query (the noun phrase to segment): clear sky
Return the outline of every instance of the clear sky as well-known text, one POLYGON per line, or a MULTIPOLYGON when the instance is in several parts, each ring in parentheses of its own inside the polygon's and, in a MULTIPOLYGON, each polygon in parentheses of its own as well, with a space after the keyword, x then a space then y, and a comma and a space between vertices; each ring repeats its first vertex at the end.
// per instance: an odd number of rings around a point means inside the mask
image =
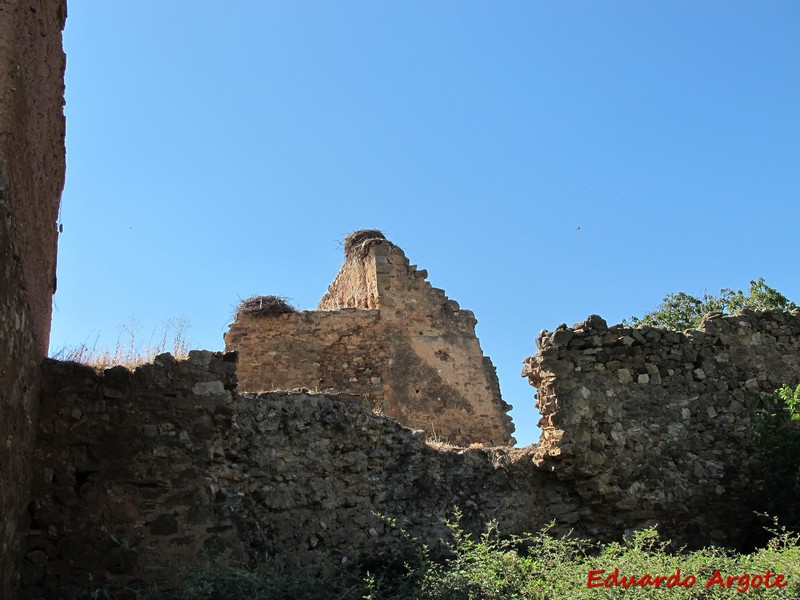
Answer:
POLYGON ((219 350, 237 300, 253 294, 286 295, 301 309, 313 309, 342 263, 340 237, 359 228, 379 228, 429 275, 429 281, 476 314, 482 348, 493 360, 522 445, 538 438, 532 388, 520 376, 522 359, 534 353, 537 332, 599 314, 611 323, 653 309, 667 292, 718 292, 721 287, 743 288, 759 276, 792 299, 799 300, 800 158, 800 3, 795 1, 444 1, 273 1, 81 0, 70 3, 65 38, 67 57, 67 182, 63 197, 51 350, 82 343, 113 346, 133 315, 144 341, 169 318, 186 317, 192 347, 219 350))

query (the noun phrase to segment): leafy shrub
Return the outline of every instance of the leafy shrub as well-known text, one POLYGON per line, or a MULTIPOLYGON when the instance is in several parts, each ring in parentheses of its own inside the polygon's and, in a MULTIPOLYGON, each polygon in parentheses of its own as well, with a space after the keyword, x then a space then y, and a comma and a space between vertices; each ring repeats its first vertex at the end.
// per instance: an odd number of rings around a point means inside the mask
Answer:
POLYGON ((764 464, 764 487, 770 493, 759 495, 760 509, 769 514, 775 515, 789 527, 800 530, 800 384, 795 387, 784 385, 772 396, 765 399, 763 407, 756 421, 755 439, 762 452, 764 464))
POLYGON ((476 537, 463 531, 460 526, 460 513, 456 512, 456 519, 447 523, 453 539, 448 545, 451 556, 442 562, 428 561, 422 565, 420 571, 418 597, 428 600, 518 599, 527 598, 529 591, 544 583, 544 574, 548 567, 564 559, 571 559, 574 548, 569 541, 560 543, 545 534, 535 537, 537 553, 526 555, 518 552, 519 547, 532 541, 533 537, 504 539, 500 537, 496 522, 489 523, 485 532, 476 537))
POLYGON ((657 309, 647 313, 642 317, 631 317, 630 324, 636 327, 650 326, 680 331, 687 329, 697 328, 704 317, 709 314, 715 312, 730 314, 746 309, 757 310, 781 309, 788 310, 796 307, 795 303, 790 301, 782 294, 766 284, 763 277, 750 281, 749 293, 725 288, 721 290, 718 296, 706 294, 699 298, 682 292, 667 295, 657 309))
MULTIPOLYGON (((346 569, 333 560, 311 567, 271 558, 254 570, 220 569, 193 570, 183 589, 145 593, 140 591, 131 597, 141 600, 285 600, 528 600, 623 598, 646 598, 666 596, 683 599, 730 598, 745 590, 749 597, 800 598, 800 537, 782 528, 771 529, 772 538, 767 546, 751 554, 735 554, 719 548, 709 548, 689 553, 671 553, 655 528, 637 531, 622 542, 596 545, 576 539, 551 537, 546 528, 536 534, 518 538, 503 538, 493 522, 479 535, 464 533, 457 517, 448 524, 452 538, 448 546, 449 556, 437 562, 424 548, 416 558, 406 561, 405 568, 366 571, 355 568, 346 569), (658 585, 640 583, 648 574, 651 581, 659 575, 663 581, 658 585), (673 575, 685 584, 667 587, 668 577, 673 575), (769 569, 773 586, 768 589, 763 586, 764 576, 769 569), (595 585, 608 577, 615 578, 616 586, 595 585), (785 587, 775 588, 776 574, 783 575, 785 587), (635 584, 622 587, 621 582, 629 583, 633 575, 635 584)), ((119 598, 99 590, 94 598, 119 598)))
POLYGON ((476 539, 455 529, 454 556, 441 564, 433 563, 423 566, 420 589, 411 598, 426 600, 531 599, 535 600, 617 598, 649 598, 664 595, 674 598, 729 598, 745 587, 751 596, 797 598, 800 593, 800 547, 798 537, 783 529, 775 529, 769 546, 752 554, 738 555, 719 548, 709 548, 689 553, 672 553, 667 550, 669 542, 661 539, 655 527, 638 531, 622 542, 594 546, 584 541, 567 538, 555 539, 543 531, 533 536, 503 541, 490 529, 476 539), (787 587, 765 589, 763 583, 751 588, 752 576, 760 573, 762 579, 768 568, 772 574, 783 574, 787 587), (616 570, 616 582, 630 582, 632 575, 636 583, 625 588, 621 585, 597 586, 597 582, 613 576, 616 570), (660 575, 664 580, 658 586, 637 584, 649 574, 651 580, 660 575), (669 576, 680 573, 676 579, 692 585, 666 587, 669 576), (731 587, 727 586, 729 575, 736 578, 731 587))

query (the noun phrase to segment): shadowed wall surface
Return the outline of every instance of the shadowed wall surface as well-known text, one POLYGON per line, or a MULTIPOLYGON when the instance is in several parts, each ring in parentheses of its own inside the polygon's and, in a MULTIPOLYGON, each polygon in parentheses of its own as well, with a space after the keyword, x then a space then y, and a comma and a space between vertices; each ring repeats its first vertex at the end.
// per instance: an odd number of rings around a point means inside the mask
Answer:
POLYGON ((63 97, 65 60, 61 35, 67 9, 61 0, 11 0, 0 3, 0 254, 2 261, 0 272, 0 401, 0 597, 11 598, 18 581, 19 538, 26 505, 39 386, 39 365, 47 350, 50 327, 52 294, 55 290, 56 222, 65 169, 63 97))

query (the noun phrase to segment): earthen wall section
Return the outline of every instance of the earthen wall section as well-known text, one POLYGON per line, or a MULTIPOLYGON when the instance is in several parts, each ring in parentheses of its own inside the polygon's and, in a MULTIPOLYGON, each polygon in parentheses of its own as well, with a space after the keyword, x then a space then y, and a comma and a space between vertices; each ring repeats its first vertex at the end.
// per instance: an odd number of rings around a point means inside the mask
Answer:
POLYGON ((329 311, 304 311, 274 315, 254 316, 240 315, 224 337, 228 351, 237 351, 239 355, 238 377, 240 389, 254 392, 303 388, 316 392, 334 392, 343 391, 370 399, 380 409, 384 385, 381 379, 389 352, 387 345, 385 324, 381 322, 378 310, 341 309, 329 311))
POLYGON ((0 3, 0 254, 2 261, 0 268, 0 371, 0 598, 12 598, 17 584, 20 536, 24 523, 39 384, 39 363, 46 354, 50 327, 52 294, 55 290, 56 222, 65 169, 64 147, 63 80, 65 61, 61 38, 66 8, 62 0, 11 0, 0 3))

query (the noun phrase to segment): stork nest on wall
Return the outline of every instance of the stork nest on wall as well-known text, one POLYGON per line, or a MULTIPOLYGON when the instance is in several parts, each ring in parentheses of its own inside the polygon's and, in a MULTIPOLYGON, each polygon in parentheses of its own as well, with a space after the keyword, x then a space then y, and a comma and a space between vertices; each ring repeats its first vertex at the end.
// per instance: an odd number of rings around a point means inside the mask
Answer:
POLYGON ((346 236, 342 242, 346 259, 361 259, 365 258, 371 246, 379 242, 388 241, 384 235, 380 230, 375 230, 366 229, 353 232, 346 236))
POLYGON ((237 306, 234 317, 236 319, 243 315, 254 316, 269 316, 296 312, 295 308, 287 302, 287 298, 273 295, 265 296, 252 296, 244 300, 237 306))

